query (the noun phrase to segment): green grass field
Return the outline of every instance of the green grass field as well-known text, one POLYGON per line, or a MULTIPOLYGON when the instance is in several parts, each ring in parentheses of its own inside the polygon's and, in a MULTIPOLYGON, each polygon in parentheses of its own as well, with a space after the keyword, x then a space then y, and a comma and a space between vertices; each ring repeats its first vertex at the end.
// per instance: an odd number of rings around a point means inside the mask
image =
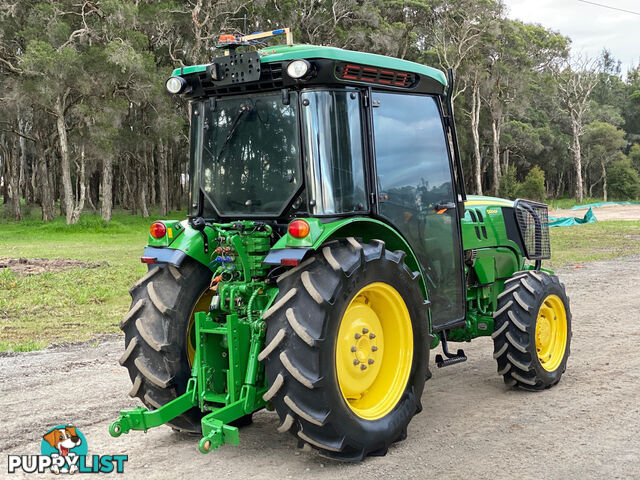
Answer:
MULTIPOLYGON (((99 335, 119 332, 118 323, 128 310, 130 303, 128 289, 147 270, 139 259, 146 243, 148 227, 155 217, 144 219, 124 213, 117 213, 110 224, 106 224, 97 216, 84 215, 78 225, 66 226, 62 218, 45 225, 35 218, 18 223, 0 221, 0 258, 68 258, 107 264, 96 268, 78 268, 29 276, 17 275, 9 269, 0 269, 0 351, 24 351, 42 348, 54 343, 91 340, 99 335)), ((554 268, 595 260, 635 255, 640 255, 640 222, 596 222, 574 227, 551 229, 553 260, 544 264, 554 268)), ((168 218, 185 218, 184 212, 173 212, 168 218)))
MULTIPOLYGON (((110 224, 104 223, 99 216, 84 215, 76 226, 66 226, 62 217, 48 224, 43 224, 37 219, 27 219, 20 223, 1 221, 0 226, 0 258, 68 258, 107 264, 96 268, 78 268, 27 276, 17 275, 9 269, 0 269, 0 351, 24 351, 42 348, 52 343, 89 340, 100 334, 119 332, 118 324, 130 306, 129 287, 146 272, 146 266, 139 261, 147 240, 149 224, 157 217, 143 218, 125 213, 117 213, 110 224)), ((185 218, 185 212, 171 213, 168 218, 185 218)))

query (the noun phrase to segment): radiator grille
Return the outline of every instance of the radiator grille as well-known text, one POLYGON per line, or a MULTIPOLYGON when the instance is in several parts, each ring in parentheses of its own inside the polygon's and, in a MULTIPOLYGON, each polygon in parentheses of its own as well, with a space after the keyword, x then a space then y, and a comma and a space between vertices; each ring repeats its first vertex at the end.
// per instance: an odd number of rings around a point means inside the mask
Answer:
POLYGON ((524 255, 531 260, 536 260, 549 259, 551 255, 549 234, 548 213, 548 205, 526 200, 519 199, 514 202, 514 211, 517 223, 521 236, 523 245, 525 250, 524 255))

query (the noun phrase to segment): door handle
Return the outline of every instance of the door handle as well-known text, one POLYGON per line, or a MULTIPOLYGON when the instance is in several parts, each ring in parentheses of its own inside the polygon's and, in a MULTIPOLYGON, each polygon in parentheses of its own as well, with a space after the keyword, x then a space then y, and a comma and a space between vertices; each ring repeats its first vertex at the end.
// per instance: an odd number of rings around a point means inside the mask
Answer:
POLYGON ((444 203, 439 203, 435 205, 434 209, 435 209, 437 214, 441 214, 450 209, 454 209, 456 205, 455 203, 451 202, 448 202, 444 203))

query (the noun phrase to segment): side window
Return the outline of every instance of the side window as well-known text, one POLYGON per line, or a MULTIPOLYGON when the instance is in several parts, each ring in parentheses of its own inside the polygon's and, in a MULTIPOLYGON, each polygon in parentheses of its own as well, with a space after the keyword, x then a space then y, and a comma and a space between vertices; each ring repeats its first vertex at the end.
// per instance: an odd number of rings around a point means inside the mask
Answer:
POLYGON ((374 93, 373 114, 378 188, 379 192, 379 213, 390 221, 407 239, 417 256, 426 279, 434 327, 456 322, 464 316, 464 309, 459 227, 455 206, 455 194, 451 167, 447 149, 446 138, 437 103, 433 97, 388 93, 374 93))
POLYGON ((309 192, 313 215, 327 215, 365 211, 368 207, 365 187, 360 96, 359 92, 335 91, 304 91, 301 95, 302 102, 303 130, 306 154, 307 186, 309 192))

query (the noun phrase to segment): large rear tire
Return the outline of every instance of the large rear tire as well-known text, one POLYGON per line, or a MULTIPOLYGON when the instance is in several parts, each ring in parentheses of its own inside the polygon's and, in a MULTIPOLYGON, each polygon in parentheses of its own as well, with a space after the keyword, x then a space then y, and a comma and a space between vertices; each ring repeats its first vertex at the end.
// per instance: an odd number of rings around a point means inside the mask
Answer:
POLYGON ((569 301, 564 288, 557 276, 540 271, 519 271, 504 283, 504 291, 498 296, 498 307, 494 315, 494 356, 498 364, 498 374, 503 375, 505 384, 528 390, 543 390, 557 384, 565 370, 570 351, 571 333, 571 315, 569 301))
MULTIPOLYGON (((129 396, 138 397, 149 409, 156 409, 184 393, 191 371, 189 355, 192 351, 188 334, 196 304, 200 309, 205 302, 212 274, 210 270, 194 260, 186 259, 179 269, 171 265, 153 266, 130 290, 132 301, 130 310, 119 325, 125 334, 125 351, 119 362, 128 369, 132 384, 129 396)), ((198 409, 193 408, 171 421, 169 425, 181 431, 199 433, 202 414, 198 409)))
POLYGON ((263 316, 267 324, 265 347, 258 358, 265 363, 269 389, 263 398, 272 402, 282 422, 277 430, 294 434, 301 444, 308 444, 323 454, 340 460, 357 461, 368 455, 384 455, 391 443, 405 438, 408 423, 421 408, 420 403, 428 366, 429 350, 427 309, 418 282, 418 276, 405 265, 403 251, 389 252, 381 241, 363 244, 352 238, 330 243, 300 265, 280 276, 278 283, 280 291, 273 305, 263 316))

